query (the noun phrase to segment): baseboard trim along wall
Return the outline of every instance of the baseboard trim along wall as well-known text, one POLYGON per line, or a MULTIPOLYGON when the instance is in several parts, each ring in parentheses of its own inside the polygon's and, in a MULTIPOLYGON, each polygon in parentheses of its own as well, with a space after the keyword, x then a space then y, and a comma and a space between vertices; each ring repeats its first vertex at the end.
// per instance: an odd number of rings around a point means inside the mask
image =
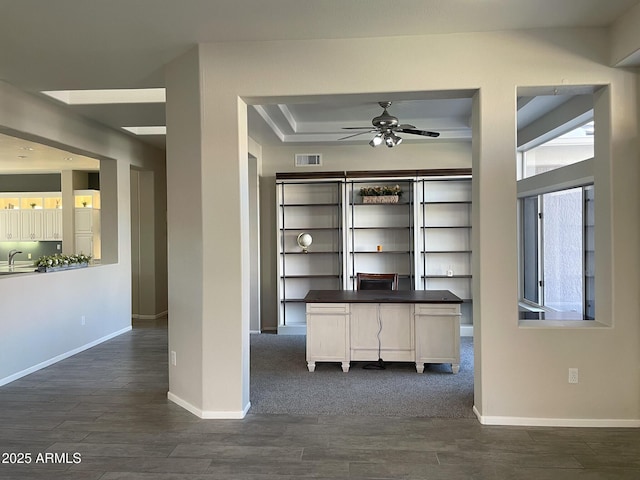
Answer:
POLYGON ((460 326, 460 333, 461 337, 473 337, 473 325, 463 324, 461 325, 460 326))
POLYGON ((145 320, 156 320, 168 316, 168 311, 164 311, 154 315, 134 314, 132 314, 132 319, 145 320))
POLYGON ((581 427, 604 428, 636 428, 640 427, 640 419, 580 419, 517 417, 495 416, 484 416, 479 413, 474 405, 473 411, 481 424, 486 425, 517 426, 532 426, 555 427, 581 427))
POLYGON ((0 380, 0 386, 5 385, 25 376, 52 365, 56 363, 109 340, 127 332, 131 330, 131 326, 127 327, 79 347, 59 355, 33 366, 4 378, 0 380))
POLYGON ((198 417, 204 419, 242 419, 246 416, 251 406, 250 401, 242 411, 206 411, 198 408, 174 394, 168 391, 167 396, 168 399, 198 417))

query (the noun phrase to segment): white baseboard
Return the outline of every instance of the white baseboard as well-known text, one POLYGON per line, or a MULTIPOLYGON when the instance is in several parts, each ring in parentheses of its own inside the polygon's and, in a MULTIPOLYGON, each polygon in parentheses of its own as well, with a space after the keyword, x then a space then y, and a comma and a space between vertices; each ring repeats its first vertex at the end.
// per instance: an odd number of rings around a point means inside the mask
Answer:
POLYGON ((605 428, 636 428, 640 427, 640 419, 583 419, 549 418, 519 417, 495 416, 482 416, 474 405, 473 411, 481 424, 486 425, 517 426, 533 426, 556 427, 582 427, 605 428))
POLYGON ((473 325, 463 324, 464 325, 460 325, 460 333, 461 337, 473 337, 473 325))
POLYGON ((278 326, 277 333, 281 335, 306 335, 306 325, 297 325, 293 326, 278 326))
POLYGON ((56 363, 109 340, 129 331, 133 328, 129 326, 120 330, 74 349, 56 356, 52 358, 33 366, 11 375, 0 380, 0 386, 5 385, 25 376, 52 365, 56 363))
POLYGON ((169 316, 168 315, 168 311, 164 311, 154 315, 152 315, 132 314, 132 318, 134 319, 145 320, 155 320, 169 316))
POLYGON ((242 411, 205 411, 193 405, 168 391, 167 396, 168 399, 198 417, 204 419, 243 419, 248 412, 251 406, 250 401, 242 411))

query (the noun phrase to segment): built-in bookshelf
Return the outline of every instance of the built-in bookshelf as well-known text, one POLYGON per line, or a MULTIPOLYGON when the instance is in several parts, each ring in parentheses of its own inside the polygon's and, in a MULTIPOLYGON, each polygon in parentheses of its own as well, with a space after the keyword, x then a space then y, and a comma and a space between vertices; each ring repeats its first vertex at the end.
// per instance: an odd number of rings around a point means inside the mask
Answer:
POLYGON ((469 179, 447 178, 445 179, 420 179, 419 184, 419 200, 420 236, 419 240, 421 273, 419 285, 421 289, 448 289, 464 300, 471 300, 471 183, 469 179))
POLYGON ((471 218, 472 206, 470 170, 459 172, 440 171, 432 175, 427 172, 394 172, 386 176, 367 177, 363 172, 346 172, 341 176, 333 174, 326 177, 294 178, 289 173, 277 178, 278 268, 279 333, 304 333, 306 325, 304 297, 309 290, 356 289, 356 273, 399 273, 399 290, 449 290, 464 300, 461 323, 470 327, 472 320, 471 218), (398 186, 403 192, 394 203, 367 203, 360 193, 362 188, 398 186), (296 240, 301 233, 309 233, 313 240, 306 253, 296 240))
POLYGON ((346 184, 348 200, 347 223, 348 275, 348 289, 356 289, 356 273, 399 273, 398 289, 410 290, 415 288, 414 267, 414 180, 403 178, 401 179, 365 179, 349 180, 346 184), (365 203, 365 199, 361 192, 364 188, 395 187, 402 190, 395 203, 365 203))
POLYGON ((279 309, 279 333, 304 333, 306 323, 304 297, 309 290, 343 289, 343 182, 331 180, 321 181, 293 181, 279 182, 277 186, 278 194, 279 269, 278 287, 279 309), (312 237, 312 243, 306 250, 297 243, 298 236, 306 232, 312 237))

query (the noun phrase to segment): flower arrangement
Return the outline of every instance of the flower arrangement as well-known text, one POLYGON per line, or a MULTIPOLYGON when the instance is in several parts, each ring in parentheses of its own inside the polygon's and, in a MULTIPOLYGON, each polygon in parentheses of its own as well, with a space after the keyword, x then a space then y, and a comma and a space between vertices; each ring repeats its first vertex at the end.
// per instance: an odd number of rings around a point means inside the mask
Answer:
POLYGON ((92 257, 90 255, 78 254, 71 255, 56 254, 48 256, 40 256, 33 265, 41 269, 61 267, 62 268, 72 266, 88 265, 92 257))
POLYGON ((360 196, 402 196, 402 190, 399 185, 390 186, 392 185, 384 185, 380 186, 362 187, 360 189, 360 196))

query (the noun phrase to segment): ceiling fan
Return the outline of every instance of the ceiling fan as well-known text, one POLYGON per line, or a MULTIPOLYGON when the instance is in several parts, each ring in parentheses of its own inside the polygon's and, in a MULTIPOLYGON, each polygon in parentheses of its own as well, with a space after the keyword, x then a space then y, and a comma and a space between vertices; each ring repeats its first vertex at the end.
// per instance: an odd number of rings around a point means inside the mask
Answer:
POLYGON ((366 130, 355 134, 340 138, 339 140, 343 140, 367 133, 377 133, 369 143, 372 147, 376 147, 384 143, 390 148, 400 144, 403 140, 395 133, 406 133, 429 137, 438 137, 440 134, 436 132, 421 130, 410 124, 398 124, 398 118, 389 114, 387 110, 393 102, 378 102, 383 109, 382 114, 372 119, 373 128, 369 127, 343 127, 343 129, 350 130, 366 130))

